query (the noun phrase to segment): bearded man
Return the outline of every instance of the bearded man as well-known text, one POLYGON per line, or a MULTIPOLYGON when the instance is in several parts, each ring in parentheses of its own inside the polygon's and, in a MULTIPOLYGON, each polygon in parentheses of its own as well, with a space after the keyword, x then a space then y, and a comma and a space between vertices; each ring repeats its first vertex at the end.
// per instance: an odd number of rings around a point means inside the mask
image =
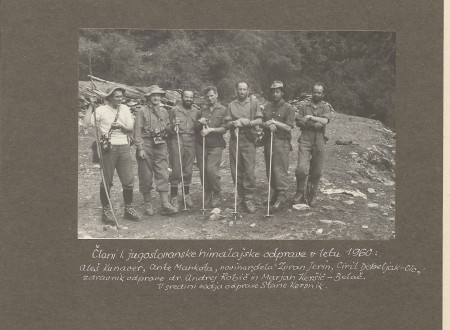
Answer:
POLYGON ((303 102, 300 106, 296 119, 296 123, 302 132, 299 138, 298 155, 298 165, 296 169, 297 191, 293 200, 294 204, 303 203, 313 206, 315 205, 320 180, 323 170, 323 166, 325 155, 325 126, 330 122, 331 107, 328 103, 323 101, 324 95, 324 85, 321 83, 316 83, 313 87, 312 101, 303 102), (306 186, 306 182, 308 175, 310 178, 310 188, 307 195, 306 186))
POLYGON ((175 126, 175 130, 178 130, 180 144, 178 144, 178 138, 176 134, 170 136, 167 141, 169 154, 169 163, 172 170, 169 176, 170 189, 171 193, 171 205, 178 209, 179 203, 185 201, 187 208, 193 208, 193 203, 190 194, 190 186, 192 178, 192 171, 196 153, 195 150, 195 127, 199 110, 193 106, 194 98, 194 93, 190 90, 183 90, 181 94, 181 105, 174 106, 169 112, 169 121, 175 126), (181 200, 178 200, 178 185, 184 181, 182 189, 184 196, 181 200), (180 165, 180 153, 182 163, 180 165))

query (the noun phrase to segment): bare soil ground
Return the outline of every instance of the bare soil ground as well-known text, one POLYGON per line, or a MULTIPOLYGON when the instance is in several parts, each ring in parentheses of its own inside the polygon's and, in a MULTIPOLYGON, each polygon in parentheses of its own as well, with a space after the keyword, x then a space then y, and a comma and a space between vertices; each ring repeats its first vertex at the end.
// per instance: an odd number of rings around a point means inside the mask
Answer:
MULTIPOLYGON (((201 210, 202 191, 198 168, 194 167, 193 183, 191 188, 195 208, 171 217, 158 215, 160 205, 159 194, 153 191, 154 216, 143 216, 142 222, 133 222, 123 219, 123 202, 120 182, 116 174, 111 194, 120 228, 105 226, 100 219, 101 213, 99 194, 100 170, 92 162, 92 154, 90 146, 94 138, 93 130, 89 129, 86 134, 79 134, 78 155, 78 238, 148 239, 217 239, 258 240, 262 239, 285 240, 383 240, 395 238, 395 220, 395 134, 385 128, 377 121, 335 113, 332 121, 327 128, 327 156, 317 206, 306 210, 298 211, 289 207, 280 211, 270 218, 265 218, 266 211, 267 185, 262 148, 258 148, 256 169, 257 189, 255 203, 258 211, 252 215, 245 213, 240 207, 238 220, 234 221, 233 215, 229 213, 234 207, 234 188, 229 168, 228 149, 223 152, 222 180, 223 200, 221 211, 226 214, 218 220, 209 219, 211 208, 203 216, 201 210), (362 197, 339 193, 326 194, 332 189, 341 189, 362 193, 362 197), (335 144, 338 140, 342 142, 351 144, 341 145, 335 144)), ((292 179, 289 196, 294 196, 296 186, 294 173, 297 165, 297 139, 300 133, 296 127, 292 141, 293 150, 290 154, 290 162, 289 173, 292 179)), ((138 190, 137 165, 135 162, 134 171, 136 177, 134 199, 137 211, 143 215, 143 199, 138 190)))

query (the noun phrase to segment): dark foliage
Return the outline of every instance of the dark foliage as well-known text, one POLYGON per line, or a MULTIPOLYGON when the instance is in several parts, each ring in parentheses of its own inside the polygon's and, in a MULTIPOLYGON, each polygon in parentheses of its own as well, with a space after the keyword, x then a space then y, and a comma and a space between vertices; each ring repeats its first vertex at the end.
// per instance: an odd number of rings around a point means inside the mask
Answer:
POLYGON ((325 97, 337 112, 378 119, 391 128, 395 127, 395 59, 396 49, 395 32, 358 32, 254 31, 226 30, 210 31, 194 30, 121 30, 89 29, 80 31, 79 62, 80 80, 86 80, 89 73, 89 56, 91 59, 93 74, 102 78, 127 84, 148 86, 154 84, 170 89, 192 88, 199 91, 205 85, 212 84, 218 86, 220 99, 225 102, 234 96, 235 83, 242 80, 249 81, 251 91, 265 96, 272 80, 282 80, 286 85, 289 98, 298 97, 301 93, 310 92, 313 82, 320 81, 325 84, 325 97))

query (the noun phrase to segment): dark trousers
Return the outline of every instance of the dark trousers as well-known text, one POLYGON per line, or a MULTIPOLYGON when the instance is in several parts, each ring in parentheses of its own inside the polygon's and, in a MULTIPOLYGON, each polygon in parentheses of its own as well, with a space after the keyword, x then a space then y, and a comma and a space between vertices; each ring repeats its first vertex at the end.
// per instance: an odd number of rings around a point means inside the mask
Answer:
MULTIPOLYGON (((180 148, 182 161, 183 173, 183 180, 185 186, 189 186, 191 182, 192 178, 192 171, 196 153, 195 148, 195 135, 180 134, 180 148)), ((181 176, 180 155, 178 145, 177 136, 175 135, 168 140, 169 162, 172 171, 169 176, 169 182, 171 186, 177 187, 181 182, 181 176)))
MULTIPOLYGON (((273 190, 274 195, 283 200, 287 200, 287 192, 289 188, 289 179, 288 175, 289 163, 289 154, 291 147, 289 139, 280 139, 273 136, 272 155, 272 162, 271 187, 273 190)), ((269 178, 270 146, 270 136, 264 147, 264 152, 266 167, 266 174, 269 178)))
POLYGON ((307 176, 310 176, 312 187, 312 193, 316 195, 320 179, 323 172, 323 166, 325 155, 325 143, 323 133, 306 132, 301 134, 298 150, 298 165, 296 169, 297 191, 304 193, 306 188, 305 185, 307 176))
MULTIPOLYGON (((126 145, 112 145, 110 151, 106 152, 102 152, 104 174, 106 183, 110 190, 113 184, 113 180, 114 172, 117 171, 120 181, 124 190, 133 190, 134 182, 134 176, 133 172, 132 165, 133 160, 130 151, 130 147, 127 143, 126 145)), ((101 182, 100 185, 103 190, 104 187, 103 182, 101 182)))
POLYGON ((158 192, 169 192, 169 185, 167 175, 168 162, 167 158, 167 147, 166 143, 160 144, 155 144, 151 139, 144 139, 143 147, 146 157, 146 159, 137 158, 139 183, 139 189, 141 193, 149 193, 153 188, 153 180, 155 180, 156 188, 158 192))
MULTIPOLYGON (((223 147, 205 147, 205 194, 214 193, 216 196, 220 194, 221 190, 220 177, 220 166, 222 159, 223 147)), ((203 181, 203 155, 202 144, 197 143, 196 146, 197 161, 200 171, 200 177, 203 181)))
MULTIPOLYGON (((247 140, 244 134, 240 133, 239 135, 238 156, 237 187, 238 193, 245 201, 253 199, 255 188, 255 168, 256 146, 254 143, 247 140)), ((229 150, 231 173, 233 181, 235 183, 236 173, 236 138, 232 137, 229 142, 229 150)))

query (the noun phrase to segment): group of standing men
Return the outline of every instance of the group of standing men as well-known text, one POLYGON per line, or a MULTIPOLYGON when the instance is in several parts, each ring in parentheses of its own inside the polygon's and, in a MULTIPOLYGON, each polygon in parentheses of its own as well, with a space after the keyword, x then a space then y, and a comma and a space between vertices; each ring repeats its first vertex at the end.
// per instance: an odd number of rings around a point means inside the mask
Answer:
POLYGON ((159 105, 166 92, 155 85, 150 87, 146 96, 147 104, 139 109, 133 122, 129 108, 121 102, 126 91, 119 87, 109 88, 105 97, 107 104, 97 107, 94 116, 93 111, 95 106, 93 102, 89 105, 84 122, 85 127, 96 124, 103 136, 109 137, 111 147, 109 151, 102 151, 104 177, 100 185, 100 198, 102 205, 102 220, 106 223, 115 224, 108 199, 115 169, 122 184, 124 203, 124 217, 138 222, 141 218, 132 206, 134 178, 129 140, 132 133, 136 148, 136 157, 138 165, 139 191, 144 195, 144 214, 154 215, 150 192, 155 184, 162 203, 160 214, 171 215, 178 212, 179 207, 192 208, 193 202, 190 196, 190 186, 195 156, 199 167, 207 206, 215 208, 221 204, 220 166, 223 150, 226 146, 224 135, 230 129, 229 151, 231 175, 241 202, 248 213, 255 213, 254 199, 255 189, 255 164, 257 135, 255 127, 260 126, 265 132, 263 140, 266 171, 268 178, 271 159, 271 208, 275 211, 287 204, 289 156, 291 149, 291 131, 297 125, 302 131, 299 141, 298 164, 296 169, 297 191, 292 202, 314 204, 323 166, 325 139, 325 126, 330 121, 330 105, 323 101, 324 84, 316 83, 313 87, 312 100, 301 103, 297 116, 291 105, 284 100, 285 89, 282 82, 274 81, 270 89, 271 101, 262 110, 256 98, 249 96, 249 84, 243 81, 236 84, 237 99, 231 102, 225 107, 218 102, 217 88, 211 85, 203 90, 206 105, 201 110, 194 106, 194 92, 189 90, 182 90, 181 103, 168 111, 159 105), (310 180, 309 194, 306 193, 308 175, 310 180), (179 187, 181 183, 181 198, 179 198, 179 187), (172 171, 168 174, 169 164, 172 171))

